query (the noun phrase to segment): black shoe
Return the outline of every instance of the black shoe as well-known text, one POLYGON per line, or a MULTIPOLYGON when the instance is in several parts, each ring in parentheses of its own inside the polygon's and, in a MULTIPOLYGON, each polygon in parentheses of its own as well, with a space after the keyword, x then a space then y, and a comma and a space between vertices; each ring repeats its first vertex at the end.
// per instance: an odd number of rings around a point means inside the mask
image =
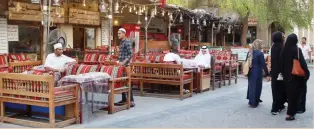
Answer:
POLYGON ((260 103, 264 101, 260 100, 259 100, 260 103))
POLYGON ((292 116, 288 117, 286 117, 286 121, 292 121, 296 119, 292 116))

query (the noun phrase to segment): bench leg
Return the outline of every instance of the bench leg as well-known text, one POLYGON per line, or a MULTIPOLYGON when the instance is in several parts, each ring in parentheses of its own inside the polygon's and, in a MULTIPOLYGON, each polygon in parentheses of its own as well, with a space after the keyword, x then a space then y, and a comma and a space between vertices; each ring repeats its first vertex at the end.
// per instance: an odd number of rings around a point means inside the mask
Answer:
MULTIPOLYGON (((192 82, 190 84, 190 93, 191 93, 190 97, 192 97, 193 93, 193 79, 192 82)), ((201 89, 201 91, 202 91, 202 90, 201 89)))
POLYGON ((143 86, 143 81, 140 81, 140 95, 143 96, 144 95, 143 86))
POLYGON ((180 99, 183 100, 183 86, 184 86, 181 82, 180 87, 180 99))
POLYGON ((53 101, 50 101, 49 104, 49 120, 50 128, 55 128, 55 107, 53 101))
POLYGON ((4 102, 2 100, 0 103, 1 103, 0 107, 1 109, 0 116, 1 114, 0 121, 1 122, 3 123, 3 120, 5 112, 4 102))
POLYGON ((108 114, 113 114, 114 110, 114 95, 112 90, 110 94, 109 92, 109 107, 108 114))
POLYGON ((229 68, 229 80, 228 81, 230 82, 228 82, 230 86, 231 84, 232 72, 231 68, 230 70, 229 68))

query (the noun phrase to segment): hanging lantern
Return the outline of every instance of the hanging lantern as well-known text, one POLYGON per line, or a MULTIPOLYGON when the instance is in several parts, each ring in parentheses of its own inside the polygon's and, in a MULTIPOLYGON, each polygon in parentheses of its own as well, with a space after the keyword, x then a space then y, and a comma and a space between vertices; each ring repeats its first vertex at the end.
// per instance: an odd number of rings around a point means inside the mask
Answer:
POLYGON ((196 24, 199 25, 199 19, 197 19, 196 24))
POLYGON ((53 6, 54 5, 55 6, 59 6, 60 4, 59 5, 59 0, 54 0, 53 6))
POLYGON ((218 25, 218 29, 217 30, 219 31, 221 27, 221 26, 220 22, 218 25))
POLYGON ((155 17, 155 13, 153 9, 151 12, 151 16, 152 18, 155 17))
POLYGON ((143 9, 139 8, 138 15, 142 15, 142 10, 143 9))
POLYGON ((193 18, 192 20, 192 24, 195 24, 195 22, 193 18))
POLYGON ((203 20, 203 25, 206 26, 207 26, 206 19, 203 20))
POLYGON ((231 25, 229 25, 228 30, 228 34, 232 33, 231 32, 231 25))
POLYGON ((172 13, 170 13, 169 17, 169 21, 170 19, 172 22, 173 18, 172 13))
POLYGON ((183 16, 184 15, 180 14, 180 23, 181 23, 185 22, 183 20, 183 16))
POLYGON ((129 12, 131 13, 132 12, 132 8, 130 6, 129 8, 129 12))
POLYGON ((162 11, 162 16, 166 15, 165 14, 165 11, 163 9, 162 11))
POLYGON ((104 1, 103 2, 102 0, 101 5, 99 5, 99 8, 100 12, 106 13, 107 12, 104 1))
POLYGON ((117 1, 114 7, 114 13, 119 13, 119 3, 117 1))
POLYGON ((86 4, 85 0, 83 0, 83 5, 85 8, 86 4))
POLYGON ((141 19, 138 19, 137 24, 140 25, 142 24, 140 20, 141 19))
POLYGON ((215 23, 213 23, 212 26, 212 28, 215 28, 215 23))

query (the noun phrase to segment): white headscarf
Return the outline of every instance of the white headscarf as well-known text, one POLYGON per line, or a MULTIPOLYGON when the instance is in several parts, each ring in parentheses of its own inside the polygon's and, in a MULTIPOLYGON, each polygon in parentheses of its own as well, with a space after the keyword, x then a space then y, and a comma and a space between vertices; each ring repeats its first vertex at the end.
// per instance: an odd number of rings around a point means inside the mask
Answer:
POLYGON ((207 47, 206 46, 202 46, 202 47, 199 52, 198 54, 194 59, 194 60, 197 64, 198 65, 202 65, 206 67, 204 68, 211 68, 211 56, 207 47), (202 53, 202 49, 206 49, 206 54, 204 54, 202 53))

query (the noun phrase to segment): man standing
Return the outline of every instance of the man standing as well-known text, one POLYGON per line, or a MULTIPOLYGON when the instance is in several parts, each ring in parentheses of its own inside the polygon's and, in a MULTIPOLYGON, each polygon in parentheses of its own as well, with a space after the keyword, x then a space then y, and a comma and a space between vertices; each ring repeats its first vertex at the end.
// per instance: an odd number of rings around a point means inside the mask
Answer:
POLYGON ((302 39, 302 43, 297 45, 299 46, 298 47, 301 49, 304 56, 304 58, 308 63, 310 61, 311 53, 311 49, 310 45, 306 43, 306 39, 307 41, 306 37, 303 37, 302 39))
MULTIPOLYGON (((130 62, 132 58, 132 46, 129 40, 126 39, 126 30, 124 28, 120 28, 118 31, 118 37, 120 41, 119 51, 119 55, 118 59, 120 67, 121 66, 129 66, 130 62)), ((132 86, 131 88, 130 95, 131 107, 134 107, 135 105, 133 95, 132 86)), ((126 103, 127 100, 126 93, 122 93, 122 99, 119 103, 119 104, 123 104, 126 103)))
POLYGON ((60 72, 61 73, 65 71, 65 65, 68 63, 75 63, 76 61, 76 60, 69 57, 65 55, 63 55, 63 48, 61 43, 58 43, 54 45, 54 48, 55 52, 48 55, 45 62, 44 67, 46 71, 51 71, 55 72, 55 76, 54 77, 56 83, 60 78, 61 76, 60 72))

